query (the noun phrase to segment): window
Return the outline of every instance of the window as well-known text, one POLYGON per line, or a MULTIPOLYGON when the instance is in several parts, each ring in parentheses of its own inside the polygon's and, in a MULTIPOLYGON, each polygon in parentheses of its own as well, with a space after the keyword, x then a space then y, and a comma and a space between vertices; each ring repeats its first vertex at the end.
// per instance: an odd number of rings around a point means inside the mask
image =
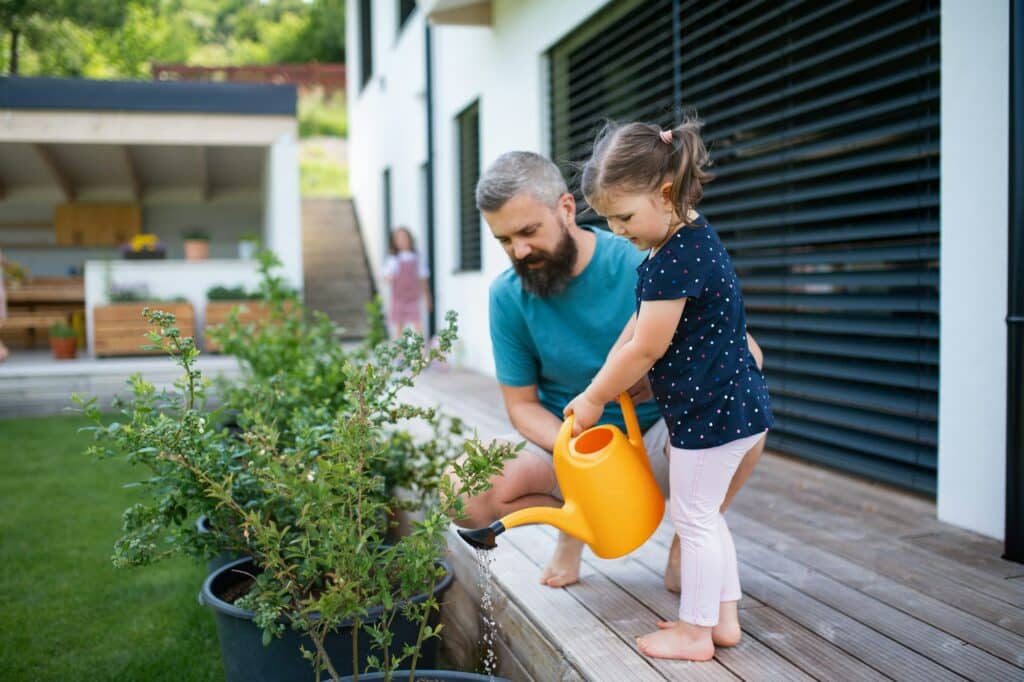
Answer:
POLYGON ((417 6, 415 0, 398 0, 398 30, 400 32, 409 18, 417 6))
POLYGON ((371 6, 373 0, 360 0, 359 7, 360 49, 360 86, 365 87, 373 72, 373 47, 372 32, 373 26, 371 6))
POLYGON ((480 175, 479 146, 479 101, 472 104, 457 116, 459 192, 459 224, 460 228, 459 271, 479 271, 481 267, 481 218, 475 203, 475 188, 480 175))
POLYGON ((386 168, 382 174, 382 188, 381 192, 382 202, 382 216, 384 243, 385 250, 390 249, 390 242, 392 226, 391 193, 391 168, 386 168))

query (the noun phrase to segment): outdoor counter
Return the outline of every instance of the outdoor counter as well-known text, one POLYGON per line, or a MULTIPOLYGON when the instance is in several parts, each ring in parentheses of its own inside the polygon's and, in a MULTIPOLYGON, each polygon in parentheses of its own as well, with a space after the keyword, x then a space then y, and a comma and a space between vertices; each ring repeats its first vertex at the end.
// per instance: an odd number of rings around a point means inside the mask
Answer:
MULTIPOLYGON (((243 286, 251 290, 259 284, 258 260, 217 259, 194 262, 179 260, 139 260, 87 261, 85 268, 85 296, 87 345, 89 354, 93 356, 95 347, 93 311, 95 307, 110 303, 109 294, 112 289, 122 289, 145 285, 148 294, 165 301, 181 296, 194 306, 197 341, 201 344, 205 318, 205 310, 208 290, 219 285, 228 287, 243 286)), ((140 339, 140 345, 146 342, 140 339)))

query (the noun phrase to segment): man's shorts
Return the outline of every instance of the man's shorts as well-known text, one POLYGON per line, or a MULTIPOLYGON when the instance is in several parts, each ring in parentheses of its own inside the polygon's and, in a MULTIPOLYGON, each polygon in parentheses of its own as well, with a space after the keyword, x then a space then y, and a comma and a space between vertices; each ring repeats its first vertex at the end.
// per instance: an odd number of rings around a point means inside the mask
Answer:
MULTIPOLYGON (((644 433, 643 438, 653 474, 664 496, 668 498, 669 486, 669 465, 670 435, 664 419, 659 419, 644 433)), ((497 440, 515 443, 526 441, 524 451, 529 452, 545 460, 548 464, 553 466, 553 455, 540 446, 527 439, 516 431, 498 436, 497 440)), ((560 488, 556 479, 555 487, 548 493, 559 499, 563 499, 560 488)))

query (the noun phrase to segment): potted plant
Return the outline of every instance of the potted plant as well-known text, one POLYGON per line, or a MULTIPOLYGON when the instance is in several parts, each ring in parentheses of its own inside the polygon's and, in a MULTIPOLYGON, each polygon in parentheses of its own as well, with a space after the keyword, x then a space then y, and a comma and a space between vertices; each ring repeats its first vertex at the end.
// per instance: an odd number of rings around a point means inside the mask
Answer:
POLYGON ((184 234, 184 249, 186 261, 203 261, 208 259, 209 255, 209 251, 210 233, 203 229, 195 228, 188 231, 184 234))
POLYGON ((253 259, 261 244, 261 238, 257 233, 245 233, 239 237, 238 246, 238 258, 244 260, 249 260, 253 259))
POLYGON ((271 310, 271 321, 252 330, 229 324, 222 337, 226 347, 242 344, 231 332, 245 333, 255 365, 242 358, 243 380, 224 396, 226 409, 239 410, 240 435, 217 427, 219 412, 206 409, 207 382, 194 367, 197 351, 191 338, 183 337, 171 315, 147 309, 147 318, 159 327, 150 338, 169 349, 184 374, 174 390, 159 392, 138 376, 132 378, 133 398, 117 402, 124 418, 107 425, 94 401, 77 400, 96 422, 94 454, 123 457, 152 470, 142 484, 152 498, 125 511, 124 536, 114 545, 116 565, 142 565, 180 551, 208 558, 225 550, 246 557, 212 572, 203 585, 203 601, 215 609, 227 679, 307 679, 311 671, 333 678, 378 669, 390 677, 401 664, 429 666, 439 629, 436 619, 440 594, 449 578, 442 556, 449 513, 460 513, 460 493, 475 494, 483 490, 513 449, 462 440, 461 426, 429 409, 403 403, 398 396, 429 363, 449 349, 456 330, 453 312, 435 350, 425 353, 422 339, 410 333, 392 343, 375 336, 354 351, 337 344, 337 329, 320 319, 310 320, 279 279, 268 276, 261 286, 271 310), (389 480, 401 479, 422 494, 424 519, 391 546, 385 543, 390 507, 389 480), (415 422, 425 426, 424 437, 397 463, 392 456, 396 439, 405 444, 410 432, 395 425, 415 422), (466 488, 454 491, 442 467, 464 452, 469 456, 456 469, 466 488), (209 533, 199 533, 191 521, 200 514, 209 517, 209 533))
POLYGON ((134 235, 129 242, 121 246, 121 251, 124 259, 129 260, 152 259, 164 259, 167 255, 164 247, 159 241, 157 235, 148 233, 134 235))
POLYGON ((50 345, 54 358, 58 360, 73 359, 76 357, 77 342, 78 342, 76 331, 69 325, 62 323, 55 323, 49 327, 49 339, 50 345))

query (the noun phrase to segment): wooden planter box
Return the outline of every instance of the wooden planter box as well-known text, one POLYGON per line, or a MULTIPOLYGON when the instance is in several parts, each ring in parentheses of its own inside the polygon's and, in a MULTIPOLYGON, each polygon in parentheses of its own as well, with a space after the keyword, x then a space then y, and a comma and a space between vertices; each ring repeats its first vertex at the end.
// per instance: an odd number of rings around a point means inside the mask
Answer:
POLYGON ((131 302, 129 303, 117 303, 94 307, 93 312, 94 338, 94 351, 97 356, 132 355, 147 355, 158 354, 163 351, 146 351, 141 348, 151 343, 146 336, 146 332, 157 329, 142 316, 142 310, 147 307, 174 314, 182 337, 195 336, 195 318, 192 303, 144 302, 131 302))
POLYGON ((239 307, 239 320, 243 323, 252 323, 269 318, 270 310, 263 302, 254 300, 207 301, 205 313, 205 329, 203 347, 204 352, 220 352, 220 347, 208 334, 209 330, 226 322, 231 311, 239 307))

